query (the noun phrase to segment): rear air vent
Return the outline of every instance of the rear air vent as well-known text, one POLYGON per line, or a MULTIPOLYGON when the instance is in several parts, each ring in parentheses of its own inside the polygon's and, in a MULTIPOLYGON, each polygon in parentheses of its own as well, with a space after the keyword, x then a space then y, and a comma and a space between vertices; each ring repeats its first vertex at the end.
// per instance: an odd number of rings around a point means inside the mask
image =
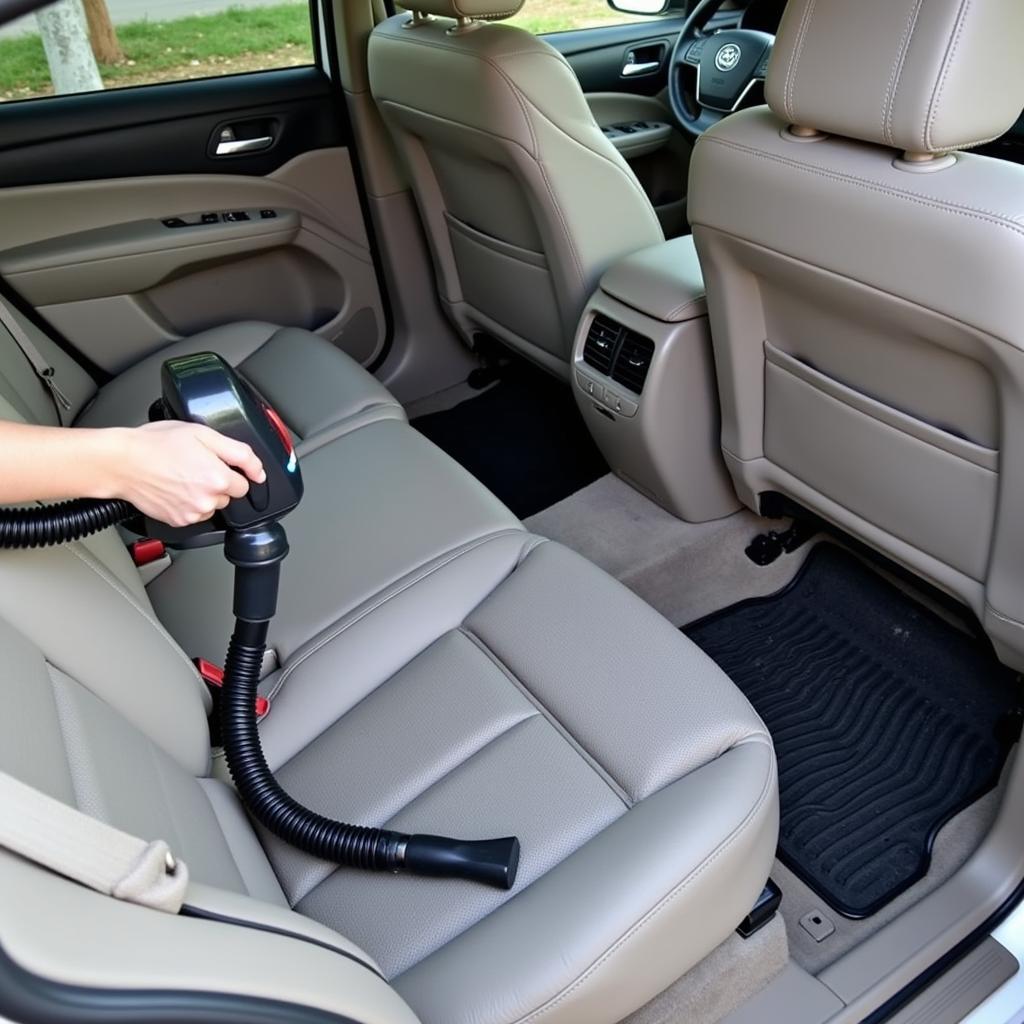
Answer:
POLYGON ((602 374, 609 375, 618 344, 624 328, 608 318, 597 314, 591 324, 584 347, 583 358, 586 363, 602 374))
POLYGON ((612 379, 638 394, 642 393, 644 384, 654 355, 654 345, 651 340, 632 331, 624 330, 618 353, 611 374, 612 379))

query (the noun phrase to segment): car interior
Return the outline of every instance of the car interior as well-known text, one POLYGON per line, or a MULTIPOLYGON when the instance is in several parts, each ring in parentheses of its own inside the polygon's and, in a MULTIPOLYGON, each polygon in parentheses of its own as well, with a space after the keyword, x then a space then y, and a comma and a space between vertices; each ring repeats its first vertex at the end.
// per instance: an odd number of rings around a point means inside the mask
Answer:
POLYGON ((990 934, 1024 897, 1024 439, 1024 62, 1021 0, 614 0, 630 19, 544 34, 511 24, 521 0, 310 0, 313 64, 0 103, 0 419, 70 429, 136 426, 157 415, 205 417, 167 389, 223 372, 269 416, 295 490, 266 641, 250 664, 253 688, 232 704, 280 791, 329 822, 358 822, 397 837, 384 866, 359 849, 327 856, 264 819, 238 776, 227 708, 238 664, 225 654, 247 592, 228 517, 214 534, 148 539, 117 525, 75 539, 0 549, 0 1019, 21 1022, 388 1024, 798 1024, 961 1021, 1019 971, 1016 957, 990 934), (418 841, 438 834, 461 844, 518 840, 503 877, 399 869, 418 841))

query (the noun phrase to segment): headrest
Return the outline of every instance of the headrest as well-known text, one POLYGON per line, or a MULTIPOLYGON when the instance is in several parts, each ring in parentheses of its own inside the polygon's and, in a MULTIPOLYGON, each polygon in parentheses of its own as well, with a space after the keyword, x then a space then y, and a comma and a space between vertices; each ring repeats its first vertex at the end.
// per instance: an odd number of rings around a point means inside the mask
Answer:
POLYGON ((500 20, 514 16, 522 7, 525 0, 409 0, 402 5, 407 8, 421 13, 453 18, 467 18, 485 20, 500 20))
POLYGON ((792 124, 918 153, 934 153, 971 147, 1001 136, 1016 122, 1024 105, 1024 0, 790 0, 784 14, 768 71, 766 97, 774 113, 792 124))

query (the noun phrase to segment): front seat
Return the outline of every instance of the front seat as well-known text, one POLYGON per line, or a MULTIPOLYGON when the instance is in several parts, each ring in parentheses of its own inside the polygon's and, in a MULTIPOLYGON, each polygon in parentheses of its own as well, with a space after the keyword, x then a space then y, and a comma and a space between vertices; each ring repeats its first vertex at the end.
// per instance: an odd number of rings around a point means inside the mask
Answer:
POLYGON ((513 0, 418 0, 417 12, 384 20, 369 37, 370 88, 408 170, 431 247, 442 305, 468 342, 478 333, 491 334, 547 369, 567 379, 573 335, 582 309, 604 271, 620 257, 665 239, 656 214, 637 178, 597 125, 571 67, 556 50, 527 31, 483 22, 513 16, 522 4, 513 0))
POLYGON ((789 0, 772 57, 766 86, 768 105, 727 117, 699 140, 692 163, 689 213, 706 282, 721 399, 723 452, 742 501, 756 509, 767 491, 781 493, 824 516, 969 605, 982 622, 1005 662, 1024 668, 1024 332, 1024 167, 963 151, 1004 135, 1024 107, 1024 5, 1018 0, 789 0))

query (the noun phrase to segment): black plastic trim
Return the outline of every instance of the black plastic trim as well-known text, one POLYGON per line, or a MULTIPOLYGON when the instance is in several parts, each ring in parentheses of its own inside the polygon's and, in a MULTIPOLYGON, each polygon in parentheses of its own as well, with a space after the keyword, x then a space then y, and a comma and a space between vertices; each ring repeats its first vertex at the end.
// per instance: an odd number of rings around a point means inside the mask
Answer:
POLYGON ((250 929, 284 937, 318 947, 345 958, 369 971, 383 981, 387 980, 373 965, 352 953, 339 947, 300 933, 258 922, 236 918, 184 904, 180 912, 182 916, 250 929))
POLYGON ((0 945, 0 1015, 19 1024, 286 1024, 367 1024, 322 1009, 255 997, 223 993, 160 989, 119 990, 95 988, 63 983, 31 973, 15 962, 0 945))
POLYGON ((0 0, 0 24, 4 24, 17 18, 29 14, 52 0, 0 0))
POLYGON ((319 67, 305 66, 75 95, 27 100, 0 105, 0 187, 166 174, 219 173, 265 176, 304 151, 349 144, 350 132, 346 110, 328 76, 319 67), (270 118, 280 122, 281 134, 272 150, 232 160, 215 159, 208 154, 208 143, 216 126, 224 121, 270 118))

